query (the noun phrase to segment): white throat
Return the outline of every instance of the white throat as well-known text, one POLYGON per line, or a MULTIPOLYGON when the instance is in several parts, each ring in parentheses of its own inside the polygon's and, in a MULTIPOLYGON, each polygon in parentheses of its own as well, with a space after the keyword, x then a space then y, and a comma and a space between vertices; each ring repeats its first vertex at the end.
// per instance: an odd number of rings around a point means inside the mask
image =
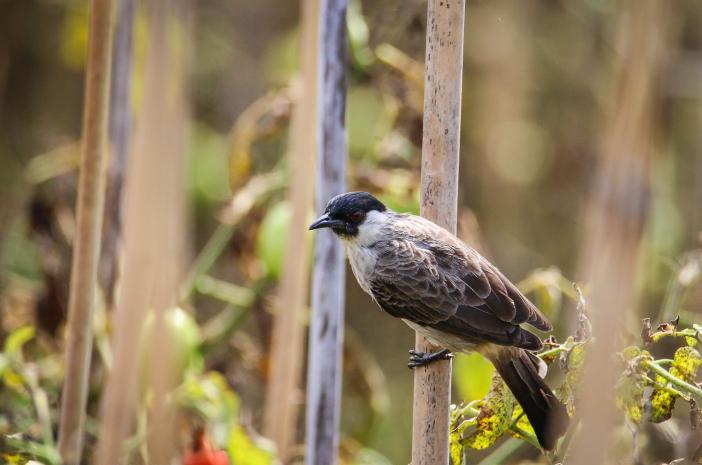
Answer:
POLYGON ((389 219, 388 212, 380 212, 375 211, 368 212, 364 221, 358 228, 358 234, 353 237, 343 237, 347 255, 353 272, 361 288, 371 295, 369 281, 374 271, 377 256, 377 250, 371 247, 380 240, 384 229, 389 219))

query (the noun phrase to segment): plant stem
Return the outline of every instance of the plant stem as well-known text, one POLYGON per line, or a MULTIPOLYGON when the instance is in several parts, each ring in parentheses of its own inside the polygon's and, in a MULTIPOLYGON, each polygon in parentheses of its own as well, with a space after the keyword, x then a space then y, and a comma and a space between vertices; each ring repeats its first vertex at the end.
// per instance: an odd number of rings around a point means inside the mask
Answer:
POLYGON ((690 393, 702 401, 702 389, 678 378, 654 362, 649 360, 646 360, 642 363, 657 374, 669 381, 676 386, 684 391, 690 393))
POLYGON ((181 302, 187 300, 195 289, 199 278, 210 270, 225 248, 235 231, 236 225, 232 224, 219 224, 218 226, 192 265, 183 285, 182 285, 179 298, 181 302))
MULTIPOLYGON (((517 417, 510 425, 509 429, 518 434, 527 442, 536 448, 542 451, 542 449, 535 435, 519 427, 516 423, 519 419, 517 417)), ((473 416, 479 416, 480 410, 475 408, 466 406, 463 411, 473 416)))
POLYGON ((76 223, 68 309, 67 337, 65 354, 66 370, 63 390, 59 434, 59 452, 65 465, 78 464, 81 460, 90 363, 93 340, 92 326, 96 296, 97 276, 103 214, 106 177, 106 153, 107 119, 112 41, 112 0, 92 0, 91 5, 89 49, 86 70, 86 80, 83 122, 83 139, 78 190, 76 223))
POLYGON ((249 307, 255 298, 255 293, 248 288, 235 285, 231 283, 213 278, 205 274, 198 279, 195 287, 200 293, 217 299, 236 307, 249 307))

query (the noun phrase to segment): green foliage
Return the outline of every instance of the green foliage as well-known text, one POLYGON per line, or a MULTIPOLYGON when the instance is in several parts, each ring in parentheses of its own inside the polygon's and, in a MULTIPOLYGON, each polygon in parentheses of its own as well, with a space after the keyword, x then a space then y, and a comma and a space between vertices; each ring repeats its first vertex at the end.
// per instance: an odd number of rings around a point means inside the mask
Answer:
POLYGON ((556 392, 560 395, 560 399, 566 406, 568 412, 571 416, 575 414, 575 409, 576 391, 579 384, 585 357, 585 344, 576 342, 573 337, 569 337, 564 344, 568 349, 562 352, 560 356, 561 365, 566 374, 565 381, 562 385, 556 392))
MULTIPOLYGON (((659 374, 655 374, 655 381, 656 387, 653 391, 649 400, 650 406, 650 422, 659 423, 670 419, 675 404, 676 398, 681 397, 672 388, 671 382, 659 374)), ((699 368, 702 363, 702 358, 697 350, 689 346, 685 346, 680 348, 676 351, 670 372, 671 375, 687 383, 694 383, 699 368)))
POLYGON ((275 462, 275 458, 272 443, 259 437, 247 433, 241 425, 237 425, 231 431, 228 442, 228 451, 234 463, 238 465, 269 465, 275 462))
MULTIPOLYGON (((286 232, 289 228, 292 212, 291 207, 287 201, 281 201, 269 208, 260 226, 256 240, 256 254, 264 268, 266 277, 270 279, 277 279, 282 275, 287 237, 286 232)), ((305 247, 311 257, 312 251, 313 235, 306 235, 304 244, 300 245, 305 247)), ((313 221, 310 217, 308 221, 313 221)))
POLYGON ((231 198, 231 191, 229 187, 229 175, 226 169, 228 157, 227 142, 224 136, 203 124, 192 125, 187 161, 189 165, 187 172, 188 176, 187 183, 191 196, 197 202, 205 206, 218 204, 231 198))
POLYGON ((625 371, 616 388, 616 401, 617 405, 625 414, 628 420, 635 424, 640 423, 643 418, 644 406, 643 394, 644 395, 646 367, 642 362, 647 359, 651 360, 652 358, 648 352, 637 347, 633 346, 627 348, 622 351, 622 358, 626 365, 625 371))
POLYGON ((520 282, 518 287, 525 293, 531 295, 535 304, 549 319, 554 320, 557 318, 563 303, 563 298, 564 294, 573 296, 572 284, 564 278, 560 271, 554 267, 542 269, 537 269, 530 272, 526 278, 520 282))
POLYGON ((393 465, 385 456, 372 449, 367 448, 363 448, 356 452, 351 462, 352 465, 393 465))
POLYGON ((453 379, 463 400, 467 402, 483 398, 488 392, 490 388, 492 375, 494 371, 493 365, 486 359, 478 353, 473 353, 468 355, 459 354, 454 358, 453 371, 453 379))
POLYGON ((5 340, 0 358, 0 444, 2 461, 24 463, 28 460, 34 460, 44 464, 58 464, 59 460, 53 439, 52 419, 56 416, 50 407, 49 394, 44 387, 58 386, 62 376, 61 370, 57 370, 56 366, 61 358, 59 353, 50 353, 40 360, 34 361, 27 361, 24 356, 25 348, 35 337, 36 332, 34 326, 22 326, 10 333, 5 340))
POLYGON ((76 2, 68 2, 69 7, 64 17, 60 38, 59 47, 59 55, 62 61, 67 67, 79 70, 83 68, 85 64, 85 58, 87 54, 89 29, 88 28, 88 1, 78 1, 76 2))
POLYGON ((474 449, 484 449, 490 446, 509 429, 511 423, 515 405, 515 400, 506 385, 500 377, 496 375, 493 378, 490 390, 481 405, 479 414, 476 420, 476 431, 464 438, 463 444, 474 449))
MULTIPOLYGON (((460 407, 453 406, 451 412, 450 435, 450 453, 454 465, 462 464, 464 448, 483 449, 490 447, 500 438, 507 434, 540 448, 533 428, 520 406, 499 375, 494 374, 489 391, 485 397, 460 407)), ((530 292, 553 285, 558 289, 557 295, 565 295, 576 301, 579 312, 578 323, 575 336, 568 337, 565 342, 558 344, 553 337, 545 341, 545 349, 537 355, 547 364, 560 366, 565 375, 564 382, 554 391, 566 405, 570 415, 574 414, 576 388, 581 375, 585 356, 585 348, 590 339, 590 330, 589 321, 584 314, 584 301, 578 289, 552 270, 539 274, 533 274, 522 283, 530 292)), ((473 358, 472 362, 477 364, 473 358)), ((474 372, 465 371, 470 374, 474 372)))
POLYGON ((371 157, 375 153, 376 145, 384 134, 388 132, 391 126, 391 120, 385 105, 383 95, 372 87, 359 87, 349 89, 347 113, 349 149, 351 155, 357 157, 371 157))
MULTIPOLYGON (((165 316, 165 327, 173 351, 177 372, 182 373, 199 372, 202 368, 204 362, 198 348, 201 342, 200 329, 191 315, 179 307, 175 307, 166 311, 165 316)), ((143 373, 150 363, 149 356, 151 352, 155 320, 154 312, 149 311, 144 320, 140 343, 141 367, 143 373)))
POLYGON ((256 243, 256 252, 257 256, 265 268, 266 275, 272 279, 276 279, 281 275, 283 264, 285 247, 287 235, 283 233, 289 228, 291 216, 291 210, 288 202, 279 202, 268 210, 260 226, 256 243))
POLYGON ((33 281, 40 281, 42 277, 39 256, 39 252, 35 243, 28 238, 25 224, 19 222, 11 224, 4 241, 0 250, 0 268, 6 272, 14 274, 33 281))
POLYGON ((450 454, 452 462, 455 465, 461 464, 463 461, 463 451, 464 449, 462 441, 463 434, 470 426, 474 426, 476 424, 476 420, 475 416, 464 419, 463 417, 471 406, 469 403, 467 407, 453 405, 451 406, 450 417, 450 434, 449 438, 450 454))

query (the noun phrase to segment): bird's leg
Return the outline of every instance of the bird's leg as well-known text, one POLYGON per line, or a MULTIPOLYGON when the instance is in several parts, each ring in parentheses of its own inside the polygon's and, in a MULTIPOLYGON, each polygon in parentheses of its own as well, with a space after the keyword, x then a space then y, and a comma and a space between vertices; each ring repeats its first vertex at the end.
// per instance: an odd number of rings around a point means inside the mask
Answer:
POLYGON ((408 367, 412 369, 416 367, 423 366, 427 365, 435 361, 440 360, 447 360, 453 357, 453 354, 447 349, 443 349, 437 352, 431 353, 420 352, 413 350, 409 350, 410 357, 409 355, 408 367))

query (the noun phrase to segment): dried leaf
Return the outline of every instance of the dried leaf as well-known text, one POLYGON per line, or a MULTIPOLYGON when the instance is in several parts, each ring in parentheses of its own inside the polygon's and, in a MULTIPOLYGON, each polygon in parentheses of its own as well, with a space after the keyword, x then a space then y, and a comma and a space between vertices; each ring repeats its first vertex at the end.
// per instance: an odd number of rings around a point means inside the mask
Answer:
POLYGON ((690 424, 691 430, 696 430, 699 423, 699 408, 696 401, 694 399, 690 399, 690 424))
POLYGON ((652 335, 651 322, 650 318, 644 318, 642 321, 642 325, 641 338, 643 342, 644 346, 650 345, 653 341, 652 335))

